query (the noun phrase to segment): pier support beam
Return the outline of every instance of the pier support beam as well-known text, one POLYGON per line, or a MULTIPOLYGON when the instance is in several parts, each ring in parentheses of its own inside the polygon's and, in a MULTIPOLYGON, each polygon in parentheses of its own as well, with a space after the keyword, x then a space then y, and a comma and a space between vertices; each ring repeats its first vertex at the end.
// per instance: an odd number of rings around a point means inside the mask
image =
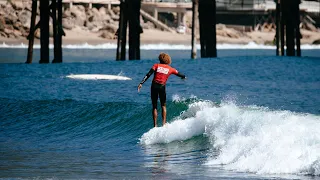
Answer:
POLYGON ((57 46, 58 31, 57 26, 57 15, 56 11, 57 9, 57 5, 56 0, 52 0, 51 7, 51 14, 53 26, 52 25, 53 29, 53 34, 54 50, 54 58, 52 62, 56 62, 57 46))
POLYGON ((47 1, 39 1, 43 4, 40 4, 40 20, 36 25, 35 22, 38 7, 37 0, 32 0, 32 11, 29 36, 28 34, 27 38, 29 41, 28 54, 26 63, 32 63, 33 50, 34 38, 35 31, 40 28, 40 59, 39 63, 49 63, 49 20, 51 16, 53 24, 54 56, 53 63, 62 63, 62 36, 65 36, 62 26, 62 0, 52 0, 50 7, 47 1))
POLYGON ((117 49, 116 60, 125 60, 126 58, 126 46, 127 28, 127 23, 128 19, 127 14, 127 9, 128 9, 126 0, 121 0, 120 3, 120 15, 118 32, 117 49))
POLYGON ((300 0, 275 0, 276 4, 276 22, 277 26, 276 35, 276 43, 277 47, 276 54, 279 55, 283 56, 284 54, 284 44, 286 44, 286 55, 289 56, 301 56, 300 41, 301 37, 299 23, 300 25, 300 12, 299 8, 300 0))
POLYGON ((276 3, 276 16, 275 14, 276 18, 276 38, 275 36, 276 44, 276 54, 277 56, 281 55, 281 44, 284 42, 281 42, 281 37, 280 39, 281 33, 281 23, 280 19, 281 17, 280 0, 277 0, 276 3))
POLYGON ((199 0, 199 12, 200 32, 201 56, 202 58, 213 57, 217 57, 216 40, 216 1, 214 0, 199 0))
POLYGON ((154 8, 153 15, 156 20, 158 20, 158 9, 156 8, 154 8))
POLYGON ((58 47, 57 52, 57 59, 60 59, 62 63, 63 52, 62 51, 62 36, 65 36, 66 35, 64 31, 63 30, 62 22, 63 16, 63 5, 62 0, 58 0, 58 24, 59 30, 57 41, 58 41, 57 44, 58 47))
POLYGON ((37 11, 37 0, 32 0, 32 10, 30 26, 30 30, 28 38, 29 38, 28 51, 27 59, 26 63, 32 63, 33 55, 34 36, 35 28, 35 22, 37 11))
POLYGON ((43 1, 40 1, 40 42, 41 46, 40 55, 40 63, 49 63, 49 1, 45 0, 41 0, 43 1))
POLYGON ((182 18, 182 13, 180 12, 178 12, 177 15, 177 22, 178 26, 182 25, 181 21, 182 22, 181 20, 182 18))
POLYGON ((293 9, 294 11, 296 16, 295 17, 295 32, 296 48, 296 56, 300 57, 301 55, 301 47, 300 47, 301 45, 300 40, 302 37, 301 33, 300 32, 300 11, 299 7, 300 1, 298 0, 297 2, 292 5, 294 6, 293 9))
POLYGON ((286 55, 289 56, 295 56, 295 44, 294 39, 295 41, 294 34, 295 36, 294 29, 294 25, 293 21, 296 21, 291 17, 295 15, 292 14, 292 4, 295 2, 289 2, 288 0, 284 0, 285 4, 284 12, 285 16, 285 23, 286 29, 285 27, 286 37, 286 55))
POLYGON ((178 26, 183 25, 181 26, 185 26, 186 22, 185 24, 185 12, 178 12, 177 15, 178 26))
POLYGON ((141 0, 129 0, 128 4, 129 6, 129 19, 128 17, 129 23, 129 60, 140 60, 140 33, 142 33, 142 29, 140 25, 140 16, 141 0))
POLYGON ((283 56, 284 56, 284 53, 285 49, 284 51, 285 37, 284 39, 285 35, 285 28, 284 23, 285 25, 284 14, 284 0, 280 0, 280 12, 281 10, 280 15, 280 36, 281 42, 280 47, 281 45, 281 51, 280 55, 283 56))
POLYGON ((61 63, 62 61, 62 35, 64 35, 64 33, 62 27, 62 0, 53 0, 52 3, 52 16, 53 26, 53 30, 54 36, 53 34, 54 42, 54 58, 52 62, 53 63, 61 63), (58 11, 58 15, 57 13, 58 11))
POLYGON ((192 11, 192 43, 191 41, 192 45, 192 49, 191 56, 192 59, 196 59, 197 57, 197 49, 196 45, 197 41, 196 34, 196 29, 198 22, 197 24, 198 16, 198 0, 193 0, 192 11))

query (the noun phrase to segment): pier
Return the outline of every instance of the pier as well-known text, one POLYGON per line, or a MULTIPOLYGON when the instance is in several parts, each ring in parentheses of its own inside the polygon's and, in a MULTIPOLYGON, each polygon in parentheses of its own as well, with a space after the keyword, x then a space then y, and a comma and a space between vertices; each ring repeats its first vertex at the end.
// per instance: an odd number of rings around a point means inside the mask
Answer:
POLYGON ((189 11, 193 11, 192 26, 192 47, 191 58, 197 58, 195 46, 197 44, 195 34, 199 31, 202 58, 213 57, 217 57, 216 40, 216 24, 220 23, 225 24, 237 24, 253 28, 251 29, 265 28, 264 22, 271 19, 276 26, 276 32, 275 43, 277 47, 276 55, 283 55, 294 56, 301 56, 300 43, 300 20, 301 14, 310 14, 311 18, 319 18, 314 22, 319 24, 320 5, 320 1, 281 0, 142 0, 56 0, 46 1, 32 0, 32 12, 30 28, 28 55, 26 63, 31 63, 33 50, 34 34, 36 29, 40 27, 41 33, 40 41, 41 47, 41 55, 40 63, 49 63, 49 23, 51 20, 53 26, 54 56, 53 63, 58 63, 62 62, 62 38, 65 34, 62 28, 62 12, 64 8, 71 7, 76 4, 83 4, 88 8, 99 7, 103 6, 110 10, 114 6, 120 7, 120 13, 119 24, 117 34, 118 39, 117 44, 116 60, 126 60, 127 28, 128 30, 129 60, 140 60, 140 34, 144 32, 139 22, 141 16, 151 21, 157 26, 166 31, 176 33, 176 30, 172 27, 185 26, 185 13, 189 11), (176 13, 177 17, 177 22, 162 22, 159 13, 176 13), (35 17, 40 4, 40 21, 35 23, 35 17), (285 45, 287 50, 284 50, 285 45))
POLYGON ((107 6, 108 9, 111 9, 111 6, 114 5, 120 5, 120 0, 63 0, 63 4, 66 5, 68 5, 70 9, 73 5, 74 4, 85 4, 88 6, 86 7, 92 8, 94 4, 95 5, 102 5, 107 6))

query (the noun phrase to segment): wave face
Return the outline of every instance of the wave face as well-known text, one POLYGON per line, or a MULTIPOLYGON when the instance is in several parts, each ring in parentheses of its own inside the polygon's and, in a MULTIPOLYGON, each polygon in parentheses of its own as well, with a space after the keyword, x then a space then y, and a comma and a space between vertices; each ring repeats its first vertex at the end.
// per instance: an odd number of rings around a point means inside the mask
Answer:
POLYGON ((320 117, 312 114, 295 113, 288 111, 275 111, 267 108, 254 106, 246 106, 242 107, 230 102, 223 103, 219 106, 210 101, 196 101, 189 104, 187 110, 183 111, 180 116, 176 117, 174 120, 163 127, 154 128, 143 134, 140 139, 140 144, 147 144, 168 143, 176 141, 183 141, 201 135, 208 138, 211 145, 206 165, 211 166, 224 165, 225 169, 243 172, 251 172, 261 174, 297 174, 320 175, 320 117))
MULTIPOLYGON (((214 171, 222 168, 231 172, 250 172, 264 177, 268 175, 274 176, 278 174, 281 178, 284 174, 320 176, 320 156, 320 116, 311 114, 297 113, 289 111, 278 111, 256 106, 242 106, 229 101, 218 104, 208 100, 202 100, 195 97, 187 98, 181 98, 175 94, 172 102, 168 102, 167 109, 170 114, 168 123, 164 127, 151 128, 152 123, 149 105, 124 102, 92 103, 68 99, 62 100, 38 100, 26 101, 7 99, 1 99, 1 120, 0 151, 5 153, 2 162, 15 157, 26 156, 19 149, 32 153, 27 159, 21 159, 20 162, 42 164, 40 163, 53 155, 43 155, 44 152, 54 152, 59 155, 51 161, 53 170, 59 172, 54 164, 67 163, 62 154, 76 153, 66 159, 80 162, 94 159, 109 166, 115 163, 119 165, 129 161, 139 167, 142 162, 145 167, 158 168, 157 164, 148 161, 155 157, 162 157, 167 164, 160 167, 181 173, 174 165, 181 164, 200 163, 204 166, 195 167, 201 174, 207 171, 205 167, 214 171), (137 143, 143 150, 145 156, 137 156, 135 151, 137 143), (119 160, 110 162, 110 158, 119 160)), ((95 165, 95 161, 91 160, 85 165, 90 167, 95 165)), ((24 168, 31 170, 38 167, 31 164, 31 167, 25 166, 24 168)), ((232 173, 228 173, 228 177, 233 177, 232 173)), ((76 168, 83 168, 80 163, 76 168)), ((112 172, 112 168, 104 173, 112 172)))
MULTIPOLYGON (((159 43, 161 44, 147 44, 141 45, 140 49, 145 50, 191 50, 191 45, 171 44, 159 43)), ((275 46, 267 45, 263 45, 252 42, 249 43, 244 45, 242 44, 229 44, 227 43, 217 44, 217 49, 273 49, 277 48, 275 46)), ((93 45, 91 44, 85 43, 83 44, 71 44, 63 45, 63 48, 68 49, 116 49, 117 45, 113 43, 109 43, 93 45)), ((18 45, 9 45, 11 44, 2 43, 1 45, 0 43, 0 48, 19 48, 24 49, 29 48, 27 44, 22 43, 18 45)), ((301 44, 301 49, 320 49, 320 45, 315 45, 303 44, 302 46, 301 44)), ((40 46, 41 45, 38 44, 34 45, 35 50, 36 49, 40 49, 40 46)), ((53 44, 50 44, 48 48, 53 49, 53 44)), ((196 49, 200 49, 200 45, 198 44, 196 49)), ((127 48, 128 50, 128 45, 127 48)))

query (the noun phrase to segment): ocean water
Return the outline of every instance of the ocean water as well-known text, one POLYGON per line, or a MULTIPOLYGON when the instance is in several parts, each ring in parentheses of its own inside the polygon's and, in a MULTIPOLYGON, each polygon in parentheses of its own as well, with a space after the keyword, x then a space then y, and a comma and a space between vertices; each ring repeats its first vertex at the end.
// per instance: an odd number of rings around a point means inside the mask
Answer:
POLYGON ((27 50, 25 45, 12 46, 3 44, 0 49, 0 179, 237 179, 320 179, 320 46, 302 46, 302 57, 276 57, 274 47, 251 44, 247 45, 218 45, 218 58, 190 60, 190 46, 176 45, 146 45, 141 48, 141 61, 115 61, 115 48, 114 44, 65 46, 63 64, 38 64, 39 50, 35 45, 34 64, 25 64, 27 50), (151 113, 150 90, 151 78, 143 85, 141 92, 137 93, 137 86, 153 64, 157 62, 158 52, 168 52, 173 58, 172 66, 188 76, 185 81, 171 75, 167 84, 167 102, 168 124, 161 128, 161 118, 157 119, 160 127, 154 128, 151 113))

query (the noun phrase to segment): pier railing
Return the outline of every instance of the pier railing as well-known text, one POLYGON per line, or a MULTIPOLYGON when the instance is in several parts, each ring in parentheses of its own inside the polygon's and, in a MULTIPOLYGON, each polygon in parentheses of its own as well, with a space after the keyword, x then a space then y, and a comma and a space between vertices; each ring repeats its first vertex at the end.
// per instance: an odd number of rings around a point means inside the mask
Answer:
POLYGON ((91 4, 89 3, 96 4, 120 4, 120 0, 63 0, 63 3, 78 3, 91 4))

